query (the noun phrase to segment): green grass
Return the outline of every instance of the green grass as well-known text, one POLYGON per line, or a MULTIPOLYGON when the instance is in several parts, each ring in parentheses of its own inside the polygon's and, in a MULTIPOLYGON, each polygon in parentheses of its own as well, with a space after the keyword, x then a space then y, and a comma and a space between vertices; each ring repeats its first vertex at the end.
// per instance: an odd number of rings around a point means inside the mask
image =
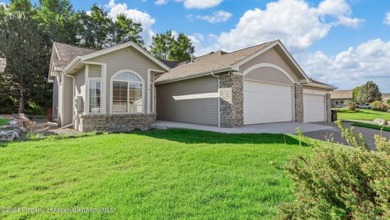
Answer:
POLYGON ((381 126, 373 124, 364 123, 362 122, 355 122, 351 125, 354 126, 368 128, 374 129, 377 130, 381 130, 390 132, 390 127, 388 126, 381 126))
POLYGON ((390 113, 386 112, 375 111, 371 110, 367 110, 359 109, 355 111, 346 109, 337 109, 338 113, 338 119, 345 120, 369 120, 371 121, 377 118, 381 118, 385 120, 390 120, 390 113))
POLYGON ((191 219, 277 219, 277 211, 279 203, 293 200, 291 181, 283 169, 288 159, 295 155, 310 153, 310 148, 300 146, 294 136, 281 135, 253 134, 230 135, 188 130, 166 130, 162 131, 136 132, 129 134, 107 134, 63 139, 49 138, 44 140, 12 143, 0 148, 0 207, 57 208, 113 208, 113 213, 44 213, 38 214, 22 212, 14 213, 0 212, 0 219, 8 218, 17 219, 50 219, 54 218, 69 219, 108 219, 173 219, 178 218, 191 219))
POLYGON ((0 126, 7 124, 9 121, 9 119, 1 118, 0 119, 0 126))

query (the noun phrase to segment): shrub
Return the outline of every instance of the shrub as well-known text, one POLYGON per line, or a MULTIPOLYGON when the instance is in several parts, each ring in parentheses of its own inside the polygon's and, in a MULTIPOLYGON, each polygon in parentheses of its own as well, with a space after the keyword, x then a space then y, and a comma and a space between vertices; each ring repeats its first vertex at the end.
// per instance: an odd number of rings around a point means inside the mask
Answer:
POLYGON ((388 219, 390 215, 389 205, 390 201, 390 140, 380 136, 375 137, 378 152, 373 152, 368 150, 362 135, 357 135, 350 129, 344 129, 339 121, 343 136, 352 147, 340 146, 330 142, 326 147, 313 146, 314 152, 308 156, 300 156, 290 161, 287 167, 287 170, 294 182, 295 201, 291 203, 280 204, 280 218, 287 219, 388 219))
POLYGON ((356 110, 357 104, 354 102, 349 101, 347 104, 348 104, 348 109, 351 110, 356 110))
POLYGON ((374 109, 372 110, 381 111, 386 111, 388 107, 388 105, 382 101, 375 101, 370 104, 370 106, 374 109))

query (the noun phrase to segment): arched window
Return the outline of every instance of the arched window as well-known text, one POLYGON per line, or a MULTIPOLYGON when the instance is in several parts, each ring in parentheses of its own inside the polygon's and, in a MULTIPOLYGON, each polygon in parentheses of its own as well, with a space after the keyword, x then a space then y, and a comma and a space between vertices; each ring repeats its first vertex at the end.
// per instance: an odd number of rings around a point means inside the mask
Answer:
POLYGON ((143 113, 143 83, 139 76, 134 73, 130 72, 121 72, 114 75, 112 79, 112 113, 143 113))

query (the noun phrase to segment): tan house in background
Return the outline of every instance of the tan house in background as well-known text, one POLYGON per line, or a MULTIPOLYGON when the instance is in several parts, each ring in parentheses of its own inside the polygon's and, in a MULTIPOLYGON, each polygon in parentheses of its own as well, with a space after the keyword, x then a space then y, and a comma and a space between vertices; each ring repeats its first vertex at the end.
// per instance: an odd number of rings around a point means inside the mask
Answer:
POLYGON ((335 90, 330 93, 331 95, 331 101, 332 107, 347 107, 349 102, 353 102, 353 90, 335 90))
POLYGON ((145 50, 133 42, 129 42, 98 51, 55 42, 52 51, 49 74, 49 79, 53 86, 53 118, 62 126, 72 127, 81 131, 101 130, 110 131, 130 131, 136 129, 148 129, 157 120, 163 120, 226 127, 237 127, 252 124, 293 121, 308 122, 330 121, 331 100, 329 92, 336 88, 311 79, 302 69, 280 41, 276 40, 229 53, 222 51, 213 52, 186 62, 178 63, 158 60, 145 50))

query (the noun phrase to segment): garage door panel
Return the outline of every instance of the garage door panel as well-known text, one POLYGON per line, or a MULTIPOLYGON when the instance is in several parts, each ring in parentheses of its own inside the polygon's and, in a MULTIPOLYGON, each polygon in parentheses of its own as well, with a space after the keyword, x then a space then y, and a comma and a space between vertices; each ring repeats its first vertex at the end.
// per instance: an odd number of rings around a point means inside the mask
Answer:
POLYGON ((325 121, 325 96, 321 95, 304 94, 303 96, 304 106, 304 122, 320 122, 325 121))
POLYGON ((244 124, 252 124, 265 123, 276 122, 291 121, 293 120, 292 99, 292 87, 290 86, 275 85, 271 84, 252 82, 248 81, 244 81, 244 124))

